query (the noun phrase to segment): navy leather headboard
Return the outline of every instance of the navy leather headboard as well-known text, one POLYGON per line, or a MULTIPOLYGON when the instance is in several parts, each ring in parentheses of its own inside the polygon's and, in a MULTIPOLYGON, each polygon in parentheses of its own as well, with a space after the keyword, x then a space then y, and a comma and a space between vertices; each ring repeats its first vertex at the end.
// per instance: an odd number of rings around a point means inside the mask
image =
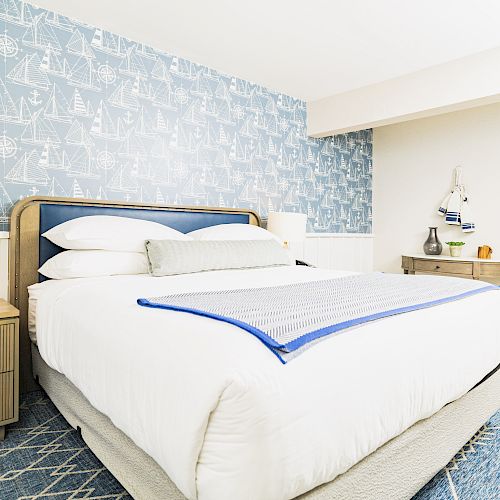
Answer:
MULTIPOLYGON (((43 265, 48 259, 64 250, 40 235, 46 231, 66 221, 80 217, 95 215, 107 215, 141 219, 156 222, 168 226, 185 233, 201 228, 220 224, 233 223, 250 223, 250 214, 202 211, 198 212, 186 210, 165 210, 146 208, 81 205, 74 205, 42 203, 40 207, 39 266, 43 265)), ((47 279, 40 275, 40 281, 47 279)))

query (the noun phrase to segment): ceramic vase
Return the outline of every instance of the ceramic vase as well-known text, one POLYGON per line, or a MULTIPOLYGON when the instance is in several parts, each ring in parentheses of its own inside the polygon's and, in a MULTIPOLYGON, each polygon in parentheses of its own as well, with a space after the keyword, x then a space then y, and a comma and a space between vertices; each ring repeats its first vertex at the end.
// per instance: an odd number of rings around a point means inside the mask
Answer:
POLYGON ((442 245, 437 235, 437 227, 429 227, 429 233, 428 237, 423 246, 424 252, 427 255, 440 255, 442 252, 442 245))

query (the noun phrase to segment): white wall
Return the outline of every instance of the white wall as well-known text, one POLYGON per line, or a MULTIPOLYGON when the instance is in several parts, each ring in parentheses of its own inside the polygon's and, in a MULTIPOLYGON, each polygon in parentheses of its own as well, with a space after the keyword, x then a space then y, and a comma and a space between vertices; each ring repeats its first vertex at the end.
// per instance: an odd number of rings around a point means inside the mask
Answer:
POLYGON ((355 130, 377 127, 469 108, 500 101, 500 47, 488 50, 385 81, 314 101, 309 101, 307 105, 307 130, 309 136, 322 137, 355 130))
MULTIPOLYGON (((319 267, 335 269, 358 271, 371 271, 373 264, 373 235, 318 235, 310 234, 304 244, 292 245, 291 252, 297 258, 301 258, 319 267)), ((7 232, 0 232, 0 298, 8 299, 8 247, 9 241, 7 232)))
POLYGON ((374 233, 374 269, 395 272, 400 271, 400 257, 403 252, 422 253, 422 246, 427 236, 428 226, 437 225, 441 242, 452 240, 465 240, 464 255, 475 256, 479 245, 488 244, 494 248, 493 258, 500 258, 500 103, 374 129, 374 233), (437 215, 437 208, 451 186, 453 168, 458 165, 462 166, 466 185, 477 228, 475 233, 465 234, 457 227, 445 225, 442 217, 437 215))

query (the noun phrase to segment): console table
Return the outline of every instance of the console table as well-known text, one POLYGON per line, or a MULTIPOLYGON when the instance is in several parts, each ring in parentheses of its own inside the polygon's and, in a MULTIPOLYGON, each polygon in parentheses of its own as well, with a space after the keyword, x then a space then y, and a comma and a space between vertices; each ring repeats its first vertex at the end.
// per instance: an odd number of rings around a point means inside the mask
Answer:
POLYGON ((405 274, 426 273, 445 275, 453 275, 475 279, 479 279, 488 281, 491 280, 495 281, 500 279, 500 260, 488 259, 482 259, 471 257, 454 257, 443 255, 436 256, 421 254, 407 254, 402 256, 402 267, 405 274))

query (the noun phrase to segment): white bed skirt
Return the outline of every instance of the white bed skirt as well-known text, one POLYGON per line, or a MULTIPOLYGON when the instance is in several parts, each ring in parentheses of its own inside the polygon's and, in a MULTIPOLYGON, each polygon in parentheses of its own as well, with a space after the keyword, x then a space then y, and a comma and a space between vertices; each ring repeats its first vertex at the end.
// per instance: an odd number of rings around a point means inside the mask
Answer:
MULTIPOLYGON (((378 497, 387 500, 401 500, 410 498, 442 468, 489 417, 498 410, 500 403, 500 369, 495 374, 458 400, 447 405, 430 418, 418 422, 400 435, 390 441, 334 480, 299 497, 303 499, 316 500, 348 499, 353 500, 371 500, 378 497)), ((80 427, 83 438, 93 452, 136 500, 186 500, 166 474, 153 459, 138 447, 104 415, 95 409, 75 386, 63 375, 49 367, 40 356, 37 347, 32 345, 33 372, 52 401, 73 428, 80 427)))

